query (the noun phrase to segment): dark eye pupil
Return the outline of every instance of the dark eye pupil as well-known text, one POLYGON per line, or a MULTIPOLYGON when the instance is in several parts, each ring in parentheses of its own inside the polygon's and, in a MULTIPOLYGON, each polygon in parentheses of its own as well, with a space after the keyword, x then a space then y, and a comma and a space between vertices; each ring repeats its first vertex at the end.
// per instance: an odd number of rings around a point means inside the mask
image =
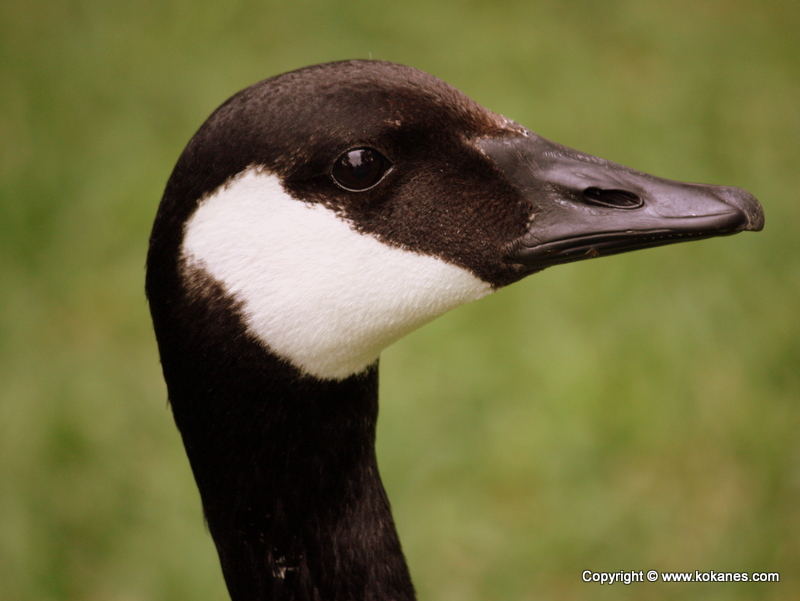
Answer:
POLYGON ((361 191, 372 187, 380 181, 391 165, 388 160, 376 150, 369 148, 359 148, 347 152, 340 156, 334 164, 331 172, 334 179, 341 187, 353 191, 361 191))

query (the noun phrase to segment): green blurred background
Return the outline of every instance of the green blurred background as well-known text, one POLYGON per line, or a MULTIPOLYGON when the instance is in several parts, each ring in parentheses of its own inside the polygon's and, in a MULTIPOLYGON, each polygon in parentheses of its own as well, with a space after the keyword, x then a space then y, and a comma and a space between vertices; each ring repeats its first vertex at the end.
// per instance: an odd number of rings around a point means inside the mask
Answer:
POLYGON ((800 2, 783 0, 563 1, 251 2, 4 0, 0 13, 0 592, 1 600, 221 600, 227 596, 181 443, 172 423, 143 292, 145 245, 163 186, 180 151, 204 118, 229 95, 254 81, 309 64, 352 57, 389 59, 433 72, 485 105, 558 142, 669 178, 742 186, 760 197, 767 214, 765 231, 559 267, 450 314, 395 345, 383 355, 378 457, 421 600, 800 599, 800 168, 800 2), (780 584, 585 584, 580 577, 583 570, 780 571, 780 584))

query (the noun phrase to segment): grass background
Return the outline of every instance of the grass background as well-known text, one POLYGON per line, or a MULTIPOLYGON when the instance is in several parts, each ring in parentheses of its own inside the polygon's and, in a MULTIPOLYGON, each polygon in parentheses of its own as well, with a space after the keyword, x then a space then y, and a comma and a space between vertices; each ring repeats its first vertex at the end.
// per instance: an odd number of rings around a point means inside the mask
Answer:
POLYGON ((528 599, 800 599, 800 330, 800 2, 783 0, 565 1, 371 2, 5 0, 0 11, 0 600, 220 600, 227 597, 182 447, 169 413, 143 291, 145 245, 160 194, 178 154, 204 118, 231 93, 263 77, 318 62, 356 57, 394 60, 432 72, 492 108, 557 141, 664 177, 745 187, 762 200, 768 217, 765 231, 559 267, 443 317, 383 353, 379 461, 421 600, 528 599), (780 571, 779 584, 644 584, 601 586, 580 581, 584 570, 780 571))

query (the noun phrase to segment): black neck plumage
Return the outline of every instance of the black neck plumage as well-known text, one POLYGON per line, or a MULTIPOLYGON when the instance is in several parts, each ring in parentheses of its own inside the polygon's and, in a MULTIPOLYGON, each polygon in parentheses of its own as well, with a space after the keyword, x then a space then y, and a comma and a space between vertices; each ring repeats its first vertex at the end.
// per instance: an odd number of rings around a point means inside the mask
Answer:
POLYGON ((203 305, 161 303, 150 285, 149 294, 170 401, 201 495, 204 511, 233 601, 283 600, 413 600, 414 592, 378 469, 375 452, 378 381, 377 363, 364 372, 341 381, 323 381, 305 376, 246 334, 233 304, 220 294, 203 294, 203 305))

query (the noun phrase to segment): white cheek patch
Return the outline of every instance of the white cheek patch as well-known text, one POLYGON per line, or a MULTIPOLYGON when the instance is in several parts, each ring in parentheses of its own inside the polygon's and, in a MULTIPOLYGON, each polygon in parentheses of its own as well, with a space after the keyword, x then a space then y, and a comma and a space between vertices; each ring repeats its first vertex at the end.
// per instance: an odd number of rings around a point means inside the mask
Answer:
POLYGON ((450 309, 490 293, 493 287, 464 269, 437 258, 385 245, 373 237, 356 232, 344 219, 322 205, 299 202, 284 191, 277 177, 251 168, 202 201, 185 227, 182 252, 188 268, 201 268, 223 285, 229 295, 241 303, 246 328, 269 348, 307 374, 324 379, 342 379, 367 368, 389 344, 450 309))

